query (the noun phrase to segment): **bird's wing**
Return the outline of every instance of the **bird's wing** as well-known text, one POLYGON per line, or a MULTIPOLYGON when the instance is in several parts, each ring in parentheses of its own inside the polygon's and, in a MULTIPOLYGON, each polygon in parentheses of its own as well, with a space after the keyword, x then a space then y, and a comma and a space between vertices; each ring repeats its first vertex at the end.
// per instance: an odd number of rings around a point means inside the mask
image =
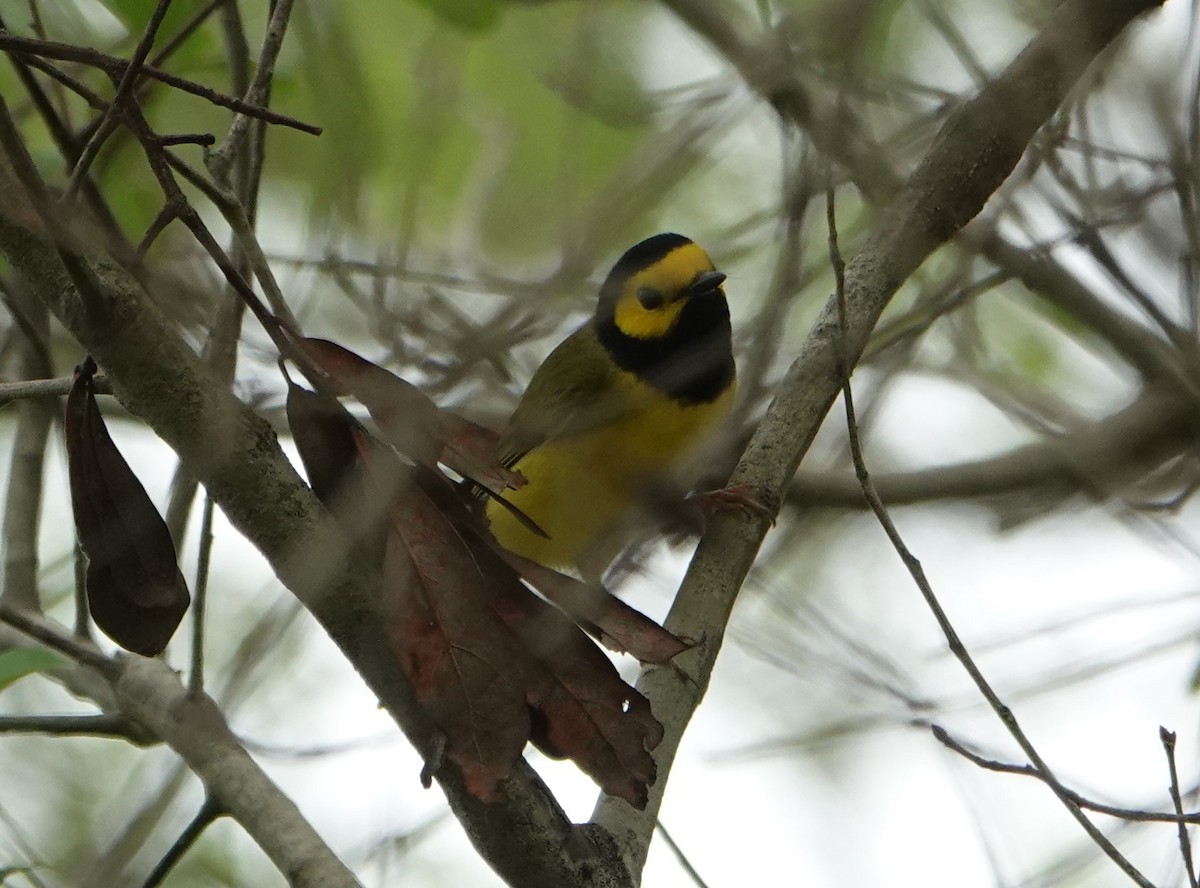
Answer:
POLYGON ((511 467, 533 448, 548 440, 577 435, 611 422, 629 408, 618 382, 619 371, 597 338, 592 323, 587 323, 556 347, 536 371, 514 413, 500 444, 501 462, 511 467))

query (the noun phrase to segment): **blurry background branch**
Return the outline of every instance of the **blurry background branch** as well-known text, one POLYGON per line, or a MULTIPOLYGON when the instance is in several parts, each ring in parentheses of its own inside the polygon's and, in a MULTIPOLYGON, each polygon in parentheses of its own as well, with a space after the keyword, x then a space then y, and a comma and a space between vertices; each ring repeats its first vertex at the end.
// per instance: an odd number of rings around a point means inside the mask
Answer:
MULTIPOLYGON (((168 519, 190 575, 198 544, 187 528, 198 476, 272 564, 251 553, 217 511, 205 684, 256 757, 277 749, 313 750, 303 763, 271 762, 275 778, 364 884, 495 882, 453 823, 440 829, 441 795, 417 791, 418 760, 404 743, 361 743, 396 732, 375 706, 405 707, 368 615, 373 576, 338 570, 328 600, 317 592, 320 571, 290 562, 291 545, 311 539, 314 561, 341 549, 258 419, 285 430, 275 350, 168 208, 141 147, 166 157, 237 277, 249 282, 258 241, 289 307, 308 331, 344 340, 455 408, 498 426, 545 351, 593 308, 597 271, 640 236, 676 229, 702 242, 729 276, 742 393, 736 441, 749 434, 833 285, 810 198, 833 180, 846 255, 878 255, 880 232, 925 234, 925 220, 884 211, 943 126, 1038 32, 1082 11, 1062 49, 1122 4, 1012 5, 856 0, 667 1, 662 4, 443 2, 274 6, 174 0, 147 62, 166 79, 140 78, 131 91, 147 127, 113 131, 79 183, 82 206, 56 246, 100 260, 77 269, 131 328, 91 330, 56 259, 18 204, 0 199, 0 229, 20 268, 0 263, 0 400, 7 486, 4 593, 70 623, 72 556, 55 438, 19 417, 33 392, 61 394, 81 346, 109 338, 119 400, 100 399, 121 445, 159 503, 174 464, 168 519), (248 100, 324 128, 320 139, 252 118, 226 184, 206 177, 197 143, 217 140, 248 100), (275 581, 272 565, 308 602, 367 675, 370 690, 295 606, 275 581), (67 326, 22 307, 39 292, 50 296, 67 326), (161 448, 141 418, 150 417, 180 456, 161 448)), ((1158 747, 1147 775, 1136 742, 1157 724, 1195 724, 1185 681, 1195 657, 1195 427, 1200 236, 1196 210, 1200 77, 1195 3, 1175 0, 1096 59, 979 214, 899 285, 865 347, 854 389, 880 492, 923 537, 920 546, 988 669, 1044 735, 1075 731, 1070 786, 1103 785, 1088 796, 1145 798, 1164 784, 1158 747), (1134 692, 1114 682, 1150 675, 1134 692)), ((651 848, 645 884, 690 886, 689 867, 715 884, 755 881, 755 864, 793 871, 813 885, 873 884, 912 871, 927 885, 1090 882, 1097 849, 1043 810, 1044 788, 1009 811, 995 798, 1028 781, 973 782, 922 728, 935 716, 961 736, 989 738, 975 691, 962 686, 905 594, 864 526, 839 424, 827 423, 783 497, 789 507, 755 561, 705 706, 685 742, 661 817, 690 861, 651 848), (859 829, 866 804, 880 817, 870 836, 859 829), (736 822, 696 814, 737 809, 736 822)), ((29 737, 24 728, 122 727, 111 687, 90 670, 62 662, 4 691, 0 861, 51 862, 69 883, 106 888, 144 872, 205 801, 174 756, 84 736, 29 737), (25 791, 32 776, 52 775, 62 792, 25 791)), ((0 90, 54 202, 104 115, 151 7, 128 0, 34 0, 5 9, 0 90)), ((607 877, 628 881, 598 834, 576 827, 595 792, 585 778, 533 756, 501 809, 485 809, 449 783, 450 801, 511 883, 570 885, 599 860, 607 877)), ((279 873, 226 818, 211 825, 165 884, 281 884, 279 873)), ((655 539, 621 562, 622 591, 656 616, 665 612, 680 564, 655 539)), ((1108 833, 1145 873, 1169 858, 1155 884, 1186 883, 1173 830, 1122 824, 1108 833)), ((616 805, 609 813, 639 857, 649 829, 616 805)), ((1179 767, 1190 771, 1193 732, 1181 730, 1179 767)), ((0 646, 22 653, 23 637, 0 625, 0 646)), ((186 633, 179 633, 168 662, 186 664, 186 633)), ((796 425, 814 432, 822 407, 796 425)), ((34 866, 29 885, 53 884, 34 866)))
MULTIPOLYGON (((922 470, 875 475, 874 482, 882 498, 891 505, 906 505, 951 499, 965 500, 1035 493, 1042 508, 1052 509, 1056 499, 1079 493, 1102 500, 1136 492, 1143 503, 1164 495, 1155 483, 1178 488, 1179 478, 1154 478, 1156 473, 1176 459, 1187 461, 1200 433, 1194 402, 1149 389, 1127 407, 1110 416, 995 457, 922 470)), ((797 506, 831 506, 841 508, 865 508, 857 480, 852 475, 801 471, 788 491, 788 501, 797 506)))
MULTIPOLYGON (((59 249, 12 219, 13 210, 0 219, 0 249, 106 371, 118 398, 174 448, 229 518, 271 560, 278 574, 320 620, 421 751, 436 764, 435 738, 404 681, 396 676, 395 659, 368 592, 378 580, 359 564, 345 564, 346 542, 286 459, 263 421, 214 383, 193 352, 150 307, 138 284, 116 269, 75 256, 64 266, 59 249), (89 310, 89 304, 107 307, 103 314, 89 310), (76 290, 89 295, 76 302, 76 290)), ((504 784, 508 802, 487 806, 470 795, 453 765, 442 763, 436 772, 468 832, 492 865, 512 880, 526 884, 569 885, 582 878, 593 879, 613 857, 589 835, 571 825, 533 770, 526 767, 504 784)), ((34 212, 35 196, 25 192, 23 182, 37 175, 26 156, 16 155, 11 141, 3 143, 7 155, 0 169, 0 194, 20 218, 51 218, 47 208, 34 212)), ((0 103, 0 129, 7 110, 0 103)), ((622 884, 618 874, 607 884, 622 884)))
MULTIPOLYGON (((843 331, 836 297, 827 302, 802 351, 790 367, 730 479, 730 484, 748 484, 761 501, 779 507, 790 481, 842 385, 841 366, 852 367, 863 352, 877 320, 897 289, 934 249, 969 222, 1017 164, 1028 141, 1047 120, 1090 63, 1134 17, 1160 4, 1145 1, 1092 3, 1068 1, 1056 9, 1039 34, 1006 70, 950 116, 927 154, 873 226, 846 269, 846 317, 843 331)), ((645 811, 635 811, 618 799, 602 798, 594 817, 616 836, 634 873, 642 870, 673 760, 684 730, 707 688, 734 602, 771 522, 764 517, 717 516, 702 539, 665 625, 679 636, 702 639, 696 647, 678 658, 681 669, 651 668, 644 671, 637 687, 656 704, 656 712, 666 728, 666 738, 655 752, 661 774, 645 811)), ((703 6, 705 24, 713 20, 713 7, 703 6)), ((778 106, 781 101, 772 84, 766 91, 778 106)))

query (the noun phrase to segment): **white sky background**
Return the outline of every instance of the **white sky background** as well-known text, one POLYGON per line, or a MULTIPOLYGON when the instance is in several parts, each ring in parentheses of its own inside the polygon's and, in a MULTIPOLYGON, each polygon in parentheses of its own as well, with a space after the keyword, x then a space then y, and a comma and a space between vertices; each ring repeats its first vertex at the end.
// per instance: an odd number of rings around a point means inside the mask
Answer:
MULTIPOLYGON (((1048 789, 1027 778, 983 772, 941 747, 898 698, 864 679, 881 673, 877 657, 895 667, 890 680, 910 697, 941 703, 935 719, 957 737, 1013 762, 1021 760, 1012 742, 948 653, 916 589, 872 519, 858 515, 816 530, 805 548, 753 575, 742 596, 708 697, 685 738, 662 812, 663 822, 711 888, 756 885, 850 888, 885 885, 960 886, 1015 885, 1066 850, 1086 848, 1086 839, 1048 789), (831 723, 878 720, 880 727, 803 746, 786 745, 831 723)), ((1114 508, 1093 508, 1034 520, 998 534, 993 514, 978 506, 900 510, 893 515, 969 648, 1051 766, 1069 786, 1106 802, 1166 809, 1169 803, 1159 724, 1177 730, 1181 779, 1200 773, 1200 720, 1187 681, 1200 652, 1187 631, 1200 619, 1198 511, 1191 505, 1163 526, 1129 519, 1114 508), (1074 670, 1113 662, 1121 666, 1084 680, 1068 681, 1074 670), (1129 658, 1170 638, 1179 643, 1152 655, 1129 658)), ((257 756, 338 852, 354 865, 378 838, 415 829, 445 810, 441 794, 418 786, 420 763, 352 670, 305 614, 289 635, 286 675, 274 674, 230 717, 236 731, 257 742, 296 749, 367 740, 346 753, 301 759, 257 756)), ((944 380, 914 376, 893 387, 869 437, 867 457, 896 467, 936 464, 996 453, 1023 436, 993 408, 944 380)), ((384 870, 375 864, 360 869, 367 885, 499 885, 449 816, 384 870)), ((278 588, 258 554, 220 520, 211 581, 210 625, 228 630, 287 594, 278 588)), ((109 752, 114 742, 0 738, 0 803, 19 818, 37 818, 40 794, 20 790, 40 780, 24 754, 38 744, 109 752)), ((111 798, 109 813, 95 827, 101 840, 124 824, 129 767, 144 776, 164 773, 170 755, 121 749, 122 767, 95 770, 88 780, 111 798)), ((147 433, 113 422, 117 442, 160 506, 174 464, 168 449, 147 433)), ((1174 828, 1156 824, 1121 846, 1158 886, 1182 885, 1174 828)), ((626 591, 631 602, 660 619, 686 565, 686 553, 662 552, 626 591)), ((48 564, 69 549, 62 448, 55 448, 41 553, 48 564)), ((1067 355, 1061 371, 1081 403, 1112 408, 1120 389, 1085 354, 1067 355)), ((569 764, 539 763, 573 818, 588 817, 595 788, 569 764)), ((1138 45, 1177 44, 1191 6, 1176 0, 1137 36, 1138 45)), ((680 888, 694 884, 657 839, 645 875, 646 888, 680 888)), ((989 21, 962 22, 988 62, 1008 59, 1024 37, 990 40, 989 21)), ((0 711, 44 711, 45 685, 31 678, 0 697, 0 711)), ((1095 887, 1129 883, 1092 848, 1094 863, 1073 883, 1095 887)), ((725 163, 740 164, 763 148, 747 131, 730 137, 725 163)), ((169 653, 174 666, 187 667, 187 643, 182 632, 169 653)), ((228 823, 218 835, 236 849, 249 843, 228 823)), ((740 269, 730 280, 757 286, 755 269, 740 269)), ((184 574, 194 577, 195 521, 184 574)), ((0 452, 8 452, 12 424, 0 424, 0 452)), ((168 823, 151 847, 163 850, 172 838, 168 823)), ((0 822, 0 862, 13 841, 0 822)), ((213 642, 217 659, 233 645, 222 638, 213 642)), ((670 39, 679 52, 693 52, 690 42, 670 39)), ((676 56, 664 68, 681 70, 676 56)))

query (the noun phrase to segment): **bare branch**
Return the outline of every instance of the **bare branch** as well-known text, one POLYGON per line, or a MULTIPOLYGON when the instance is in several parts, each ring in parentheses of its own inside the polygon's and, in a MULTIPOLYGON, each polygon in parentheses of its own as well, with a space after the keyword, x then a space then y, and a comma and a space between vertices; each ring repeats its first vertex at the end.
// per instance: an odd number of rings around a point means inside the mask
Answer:
POLYGON ((213 505, 211 497, 205 496, 200 531, 199 550, 191 618, 193 626, 191 661, 188 686, 190 694, 195 695, 203 692, 204 682, 204 620, 207 604, 209 571, 213 542, 213 505))
POLYGON ((658 831, 684 870, 698 888, 709 888, 708 884, 701 876, 665 827, 660 821, 657 825, 658 831))
POLYGON ((196 815, 188 824, 143 883, 141 888, 157 888, 183 856, 191 849, 207 827, 226 813, 208 798, 196 815))
POLYGON ((168 743, 200 778, 213 802, 236 819, 295 886, 360 888, 359 883, 321 839, 295 806, 258 767, 233 735, 215 703, 205 695, 191 695, 168 665, 158 660, 129 656, 124 661, 114 685, 122 711, 168 743))
MULTIPOLYGON (((0 96, 0 207, 0 251, 106 372, 121 403, 146 421, 177 453, 235 527, 263 553, 279 576, 324 626, 425 759, 433 748, 435 735, 399 671, 382 622, 377 618, 374 591, 380 579, 377 571, 346 560, 350 545, 281 451, 270 427, 212 378, 195 354, 150 304, 139 283, 116 265, 63 250, 39 232, 53 221, 35 211, 45 191, 19 141, 9 138, 11 120, 0 96)), ((631 879, 604 831, 572 825, 534 770, 524 763, 499 788, 506 801, 486 805, 467 792, 460 773, 447 762, 436 776, 467 833, 490 864, 510 882, 527 886, 628 888, 631 879)), ((228 798, 219 797, 235 815, 237 810, 228 798)))
MULTIPOLYGON (((899 286, 930 252, 964 226, 1016 165, 1026 144, 1053 112, 1090 62, 1135 16, 1160 4, 1150 0, 1067 1, 1054 10, 1040 33, 1004 71, 950 117, 927 154, 879 220, 846 272, 846 364, 856 363, 879 316, 899 286)), ((675 667, 644 670, 637 688, 650 698, 667 733, 655 753, 659 776, 645 811, 636 811, 617 799, 600 799, 593 819, 614 833, 633 873, 641 872, 670 769, 684 730, 708 684, 734 601, 769 526, 767 517, 741 518, 718 514, 703 537, 666 622, 669 632, 703 641, 676 659, 675 667)), ((827 303, 800 355, 788 371, 773 402, 730 479, 730 484, 750 484, 759 502, 776 507, 841 386, 837 357, 841 338, 836 297, 827 303)), ((747 79, 775 101, 795 102, 795 114, 806 114, 805 101, 782 88, 778 79, 763 81, 771 56, 760 51, 758 67, 747 79)), ((702 26, 729 32, 711 23, 721 16, 716 5, 693 0, 670 0, 671 9, 703 20, 702 26)), ((724 54, 737 62, 750 58, 742 46, 724 54)))
MULTIPOLYGON (((261 49, 253 81, 249 85, 242 100, 248 105, 262 107, 268 94, 275 69, 275 65, 283 40, 291 13, 292 0, 277 0, 272 7, 271 15, 261 49)), ((228 187, 229 172, 246 136, 252 118, 244 114, 237 114, 221 144, 206 160, 208 169, 213 178, 224 187, 228 187)))
MULTIPOLYGON (((0 32, 0 49, 25 53, 36 56, 77 63, 100 69, 119 77, 126 71, 130 63, 126 60, 92 49, 68 44, 22 37, 0 32)), ((140 70, 143 75, 185 92, 201 97, 213 104, 278 125, 285 126, 313 135, 321 135, 321 128, 264 108, 254 106, 199 84, 147 65, 140 70)))
POLYGON ((206 695, 191 695, 165 661, 129 655, 116 660, 104 656, 93 645, 79 641, 47 621, 20 613, 0 604, 0 619, 48 646, 100 672, 109 679, 122 715, 172 747, 203 782, 211 799, 241 823, 293 885, 314 888, 361 888, 358 882, 330 850, 296 808, 255 763, 230 730, 217 705, 206 695))
POLYGON ((116 714, 73 716, 50 715, 8 716, 0 717, 0 734, 16 734, 79 735, 120 738, 139 745, 148 745, 158 741, 133 725, 123 716, 116 714))
POLYGON ((106 139, 115 129, 118 122, 115 110, 131 96, 138 77, 153 45, 156 34, 170 6, 171 0, 158 0, 155 8, 131 59, 121 74, 113 99, 105 110, 99 124, 77 159, 64 195, 64 200, 70 200, 75 194, 106 139))
MULTIPOLYGON (((851 454, 861 489, 877 519, 920 591, 944 635, 950 650, 959 661, 983 696, 1038 772, 1045 775, 1047 784, 1093 841, 1137 884, 1145 888, 1155 887, 1087 817, 1071 795, 1066 792, 1021 727, 1014 713, 999 697, 986 679, 961 640, 934 592, 919 561, 906 546, 872 483, 863 457, 850 380, 850 366, 839 353, 839 370, 843 375, 842 392, 851 454)), ((841 256, 838 249, 832 190, 828 200, 828 216, 831 259, 836 271, 840 331, 844 334, 847 314, 841 256)))
POLYGON ((1190 888, 1198 888, 1197 876, 1193 861, 1190 837, 1184 821, 1183 804, 1180 789, 1175 755, 1176 737, 1175 733, 1160 726, 1160 738, 1167 758, 1170 781, 1170 793, 1178 821, 1178 837, 1182 861, 1190 888))
POLYGON ((38 614, 17 610, 0 602, 0 620, 27 636, 83 665, 90 667, 101 675, 111 679, 118 670, 117 664, 90 642, 61 633, 57 626, 38 614))
MULTIPOLYGON (((0 383, 0 407, 15 399, 58 397, 67 395, 70 391, 73 381, 72 377, 59 377, 52 379, 33 379, 26 381, 10 383, 0 383)), ((111 384, 103 376, 96 376, 94 383, 98 394, 112 394, 111 384)))
POLYGON ((1040 771, 1032 765, 1009 763, 986 757, 971 749, 951 735, 939 725, 931 724, 930 728, 934 736, 940 743, 982 769, 990 771, 1031 777, 1049 785, 1055 784, 1054 791, 1071 799, 1077 806, 1129 822, 1157 822, 1183 825, 1200 823, 1200 813, 1184 813, 1181 808, 1174 813, 1159 812, 1109 805, 1089 799, 1061 784, 1053 776, 1040 771))

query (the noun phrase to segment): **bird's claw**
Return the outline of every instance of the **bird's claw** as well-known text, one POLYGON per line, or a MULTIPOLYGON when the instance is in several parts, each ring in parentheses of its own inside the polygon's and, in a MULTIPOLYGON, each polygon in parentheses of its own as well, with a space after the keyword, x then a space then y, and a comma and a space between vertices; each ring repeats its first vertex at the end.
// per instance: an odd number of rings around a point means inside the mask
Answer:
POLYGON ((777 522, 774 512, 759 501, 754 495, 753 485, 742 483, 723 488, 693 494, 691 498, 698 508, 707 513, 722 511, 737 511, 748 517, 753 517, 757 514, 768 518, 773 527, 777 522))

